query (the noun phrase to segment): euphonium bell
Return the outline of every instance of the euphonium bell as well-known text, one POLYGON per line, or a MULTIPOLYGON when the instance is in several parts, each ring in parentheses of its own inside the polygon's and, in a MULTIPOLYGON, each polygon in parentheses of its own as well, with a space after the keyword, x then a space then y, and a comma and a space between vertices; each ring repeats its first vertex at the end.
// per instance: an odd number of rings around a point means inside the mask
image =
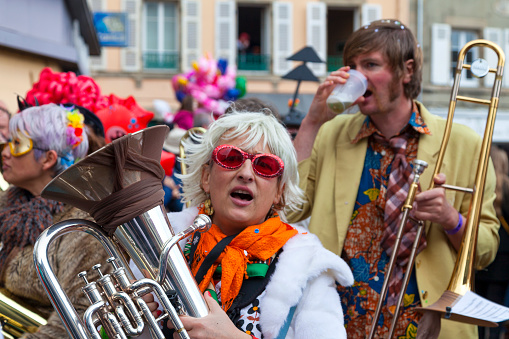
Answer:
MULTIPOLYGON (((96 220, 97 224, 86 220, 69 220, 53 225, 42 233, 35 246, 34 259, 39 277, 71 336, 77 338, 98 338, 93 313, 112 326, 102 325, 110 335, 117 335, 128 327, 128 331, 119 337, 138 336, 140 324, 123 326, 127 318, 123 315, 121 321, 114 320, 113 311, 118 314, 114 307, 120 305, 127 309, 132 321, 137 322, 135 305, 125 299, 125 293, 131 295, 135 304, 142 304, 141 296, 149 290, 153 291, 160 300, 165 309, 170 308, 164 316, 170 316, 183 339, 188 337, 182 327, 177 314, 164 294, 175 290, 186 313, 194 317, 202 317, 208 314, 208 308, 179 247, 174 245, 192 232, 209 228, 211 223, 207 216, 200 215, 189 229, 175 235, 162 205, 164 194, 161 183, 165 173, 159 163, 163 142, 169 128, 165 126, 156 126, 120 138, 78 162, 56 177, 46 186, 42 193, 45 198, 64 202, 86 211, 96 220), (78 317, 68 299, 61 296, 63 292, 49 266, 47 258, 47 249, 52 241, 62 235, 74 231, 84 231, 96 237, 112 257, 109 261, 114 267, 113 279, 105 276, 97 281, 103 292, 99 291, 94 283, 86 281, 86 274, 80 274, 86 285, 84 290, 92 304, 85 314, 85 327, 78 317), (128 254, 145 278, 131 284, 132 274, 122 255, 122 251, 128 254), (108 300, 102 300, 101 294, 108 300)), ((148 320, 154 327, 161 318, 148 320)), ((163 337, 161 332, 156 337, 163 337)))

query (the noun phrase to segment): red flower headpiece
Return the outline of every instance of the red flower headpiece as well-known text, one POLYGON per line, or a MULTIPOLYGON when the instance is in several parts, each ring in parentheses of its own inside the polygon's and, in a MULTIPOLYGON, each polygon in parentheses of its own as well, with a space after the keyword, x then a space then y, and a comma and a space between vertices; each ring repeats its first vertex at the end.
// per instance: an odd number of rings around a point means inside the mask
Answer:
POLYGON ((72 72, 60 72, 54 73, 50 68, 46 67, 41 71, 38 82, 34 83, 33 87, 26 95, 26 99, 27 103, 33 106, 51 103, 61 104, 70 103, 84 107, 93 112, 103 108, 108 106, 108 97, 101 95, 101 89, 94 80, 90 77, 82 75, 78 76, 72 72))

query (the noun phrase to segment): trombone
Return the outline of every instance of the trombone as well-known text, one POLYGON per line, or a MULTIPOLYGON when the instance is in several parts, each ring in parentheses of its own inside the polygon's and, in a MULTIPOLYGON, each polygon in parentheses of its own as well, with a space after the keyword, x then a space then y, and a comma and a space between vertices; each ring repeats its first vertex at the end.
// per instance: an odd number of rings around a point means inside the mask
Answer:
MULTIPOLYGON (((499 46, 489 40, 479 39, 467 43, 459 52, 445 129, 438 157, 433 174, 433 178, 440 172, 451 131, 457 100, 489 106, 489 110, 473 188, 466 188, 444 184, 440 187, 472 194, 463 236, 457 260, 447 289, 437 302, 427 307, 417 308, 421 312, 431 312, 447 319, 483 326, 498 326, 493 322, 464 316, 450 312, 452 306, 467 292, 472 290, 475 252, 485 183, 489 161, 489 152, 491 147, 497 108, 498 106, 505 60, 505 54, 499 46), (476 77, 483 77, 489 73, 494 73, 495 77, 490 100, 462 96, 458 95, 461 74, 464 69, 470 70, 476 77), (468 51, 474 47, 487 47, 494 51, 498 57, 497 68, 490 68, 485 60, 479 58, 471 64, 464 63, 468 51)), ((388 338, 392 338, 399 318, 399 310, 405 291, 407 287, 415 259, 416 252, 413 248, 411 253, 396 307, 388 338)), ((369 338, 373 338, 381 311, 388 287, 388 281, 393 268, 393 261, 391 256, 387 273, 373 320, 369 338)), ((408 197, 402 208, 403 214, 400 225, 400 230, 408 220, 408 211, 413 205, 415 194, 411 186, 408 197)), ((414 245, 414 249, 419 242, 422 231, 422 221, 418 221, 418 231, 414 245)), ((416 170, 421 172, 416 174, 416 178, 422 173, 424 164, 414 166, 414 175, 416 170)), ((397 240, 394 246, 393 255, 399 252, 399 244, 397 240)), ((432 179, 430 189, 434 188, 434 183, 432 179)))
MULTIPOLYGON (((505 60, 505 54, 499 46, 487 40, 479 39, 467 43, 459 53, 458 62, 455 73, 455 78, 448 115, 453 117, 456 101, 460 100, 489 106, 489 110, 473 189, 445 185, 441 185, 445 188, 467 192, 472 194, 469 210, 466 220, 464 233, 457 259, 448 287, 436 303, 424 308, 418 308, 423 312, 433 312, 448 319, 480 326, 496 327, 497 323, 465 316, 449 312, 451 308, 464 294, 473 289, 474 263, 478 231, 478 225, 480 220, 482 203, 494 128, 496 113, 498 106, 505 60), (487 67, 488 73, 494 73, 495 77, 490 100, 486 100, 467 97, 457 95, 462 69, 470 69, 474 75, 483 68, 478 64, 463 64, 467 51, 473 47, 489 47, 498 55, 497 69, 487 67), (481 69, 473 69, 477 66, 481 69)), ((438 174, 442 163, 450 132, 452 121, 448 118, 446 128, 435 170, 434 175, 438 174)))

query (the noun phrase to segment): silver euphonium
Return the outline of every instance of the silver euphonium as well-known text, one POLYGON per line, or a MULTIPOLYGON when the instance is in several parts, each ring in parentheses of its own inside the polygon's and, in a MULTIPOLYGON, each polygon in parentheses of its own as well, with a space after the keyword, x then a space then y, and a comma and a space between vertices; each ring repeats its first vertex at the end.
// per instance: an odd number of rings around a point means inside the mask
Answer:
POLYGON ((97 326, 102 326, 110 338, 137 337, 147 324, 153 337, 165 338, 157 323, 166 318, 170 319, 181 338, 189 338, 179 318, 178 313, 166 293, 175 290, 184 313, 196 317, 205 317, 208 313, 208 308, 179 247, 174 245, 196 230, 203 231, 210 228, 211 222, 207 215, 199 215, 188 229, 175 235, 168 219, 161 200, 162 194, 156 186, 161 179, 159 161, 164 139, 168 130, 167 126, 156 126, 123 137, 95 152, 58 175, 43 190, 42 197, 68 203, 90 213, 97 222, 77 219, 58 222, 42 232, 35 245, 34 258, 37 273, 54 307, 57 311, 71 337, 101 339, 97 326), (88 282, 85 271, 77 275, 85 280, 83 290, 91 303, 81 320, 57 279, 48 261, 48 250, 51 243, 60 236, 75 231, 83 231, 94 236, 104 247, 110 257, 107 261, 113 266, 113 273, 103 275, 100 271, 100 264, 94 266, 101 277, 96 282, 88 282), (141 297, 150 291, 156 295, 165 310, 156 320, 141 297), (136 281, 122 253, 126 252, 145 278, 136 281), (141 194, 145 198, 136 200, 141 194), (143 190, 149 190, 144 196, 143 190))

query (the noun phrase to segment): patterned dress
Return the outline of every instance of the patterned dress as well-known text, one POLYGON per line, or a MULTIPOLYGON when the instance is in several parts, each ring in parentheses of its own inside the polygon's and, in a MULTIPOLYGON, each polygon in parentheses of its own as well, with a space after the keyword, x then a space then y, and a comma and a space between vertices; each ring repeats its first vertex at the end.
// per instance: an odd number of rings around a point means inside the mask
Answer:
MULTIPOLYGON (((369 335, 372 322, 390 258, 380 245, 384 229, 384 214, 387 185, 394 155, 393 151, 387 144, 377 142, 374 134, 382 135, 371 122, 368 116, 365 121, 353 143, 368 137, 368 147, 355 206, 347 234, 342 256, 352 269, 355 281, 354 285, 346 288, 338 285, 338 291, 342 302, 348 338, 357 339, 364 338, 369 335)), ((416 276, 412 274, 404 299, 395 333, 395 338, 415 338, 420 315, 412 309, 420 305, 416 276)), ((421 117, 414 102, 413 112, 409 123, 400 133, 410 133, 406 154, 407 161, 410 163, 416 158, 419 134, 431 134, 421 117)), ((375 338, 383 338, 387 337, 393 316, 386 304, 378 321, 375 338)))

